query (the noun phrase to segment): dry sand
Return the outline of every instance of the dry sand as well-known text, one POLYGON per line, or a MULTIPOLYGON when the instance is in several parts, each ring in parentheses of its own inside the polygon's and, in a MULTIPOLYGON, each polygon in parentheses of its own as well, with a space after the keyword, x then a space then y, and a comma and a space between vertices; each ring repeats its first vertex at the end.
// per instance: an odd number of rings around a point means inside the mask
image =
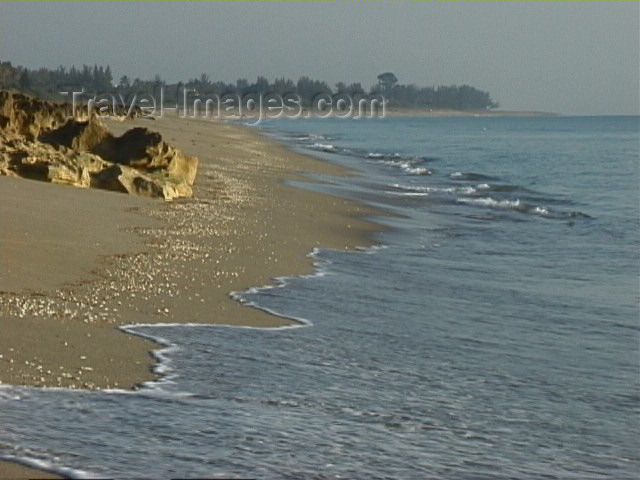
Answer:
MULTIPOLYGON (((361 218, 378 212, 350 201, 285 185, 283 180, 304 180, 304 171, 343 176, 347 171, 293 152, 244 128, 212 121, 166 118, 109 124, 116 135, 133 126, 145 126, 161 132, 166 140, 201 160, 193 199, 170 203, 131 197, 123 194, 73 188, 0 177, 0 381, 7 384, 77 388, 132 388, 153 378, 152 342, 123 332, 116 327, 134 323, 215 323, 271 327, 285 325, 288 321, 242 305, 231 299, 228 293, 271 283, 274 276, 303 274, 312 271, 312 262, 306 255, 315 247, 344 249, 371 244, 370 235, 381 228, 361 218)), ((42 476, 37 472, 0 463, 0 478, 42 476)))

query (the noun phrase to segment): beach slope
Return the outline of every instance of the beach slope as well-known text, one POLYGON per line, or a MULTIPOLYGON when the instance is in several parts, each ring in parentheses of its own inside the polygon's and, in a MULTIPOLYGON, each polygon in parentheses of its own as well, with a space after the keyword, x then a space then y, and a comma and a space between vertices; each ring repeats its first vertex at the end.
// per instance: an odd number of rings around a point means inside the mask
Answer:
MULTIPOLYGON (((211 323, 279 328, 292 322, 242 305, 231 298, 229 293, 272 283, 275 276, 306 274, 314 269, 308 254, 316 247, 343 249, 371 245, 371 234, 381 228, 362 218, 377 213, 367 207, 341 198, 289 186, 287 180, 310 181, 303 174, 346 175, 346 170, 291 151, 243 127, 214 122, 173 118, 109 123, 115 134, 137 125, 150 126, 200 162, 193 198, 171 202, 141 198, 117 193, 55 185, 15 178, 0 177, 0 315, 0 381, 4 384, 92 389, 111 388, 132 389, 156 377, 151 351, 158 346, 145 339, 124 333, 119 327, 131 324, 178 323, 211 323)), ((0 462, 0 478, 19 476, 0 462)))

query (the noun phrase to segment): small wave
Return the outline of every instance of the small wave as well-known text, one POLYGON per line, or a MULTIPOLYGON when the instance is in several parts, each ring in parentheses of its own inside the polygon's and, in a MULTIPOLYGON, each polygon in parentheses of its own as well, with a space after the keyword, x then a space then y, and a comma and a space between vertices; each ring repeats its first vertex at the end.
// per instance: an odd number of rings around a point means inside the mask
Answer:
POLYGON ((476 189, 472 187, 428 187, 428 192, 449 193, 454 193, 459 194, 470 195, 476 193, 476 189))
MULTIPOLYGON (((475 189, 492 192, 509 193, 515 192, 530 193, 535 193, 530 190, 521 186, 508 184, 483 182, 475 185, 475 189)), ((450 178, 457 181, 479 181, 492 179, 492 177, 474 173, 465 173, 457 171, 451 174, 450 178)))
POLYGON ((387 185, 392 188, 405 191, 418 192, 424 192, 428 191, 430 187, 414 186, 407 185, 395 183, 393 184, 387 185))
POLYGON ((11 401, 20 400, 21 398, 20 394, 15 391, 15 387, 13 385, 5 384, 0 384, 0 401, 11 401))
POLYGON ((516 185, 502 184, 490 184, 484 183, 486 184, 481 184, 483 190, 494 192, 505 193, 519 192, 524 193, 535 193, 530 190, 521 186, 516 185))
POLYGON ((424 166, 423 164, 434 159, 428 157, 404 156, 397 153, 390 154, 377 152, 370 152, 366 153, 362 152, 344 150, 343 154, 366 159, 367 161, 402 169, 406 173, 412 175, 431 175, 432 171, 424 166))
MULTIPOLYGON (((151 327, 178 326, 182 324, 132 324, 119 327, 119 329, 127 333, 151 340, 164 347, 150 352, 155 361, 151 370, 161 378, 143 383, 144 387, 151 390, 162 389, 164 385, 172 383, 175 376, 172 366, 171 355, 181 348, 176 344, 163 337, 140 331, 139 328, 151 327)), ((122 393, 121 389, 114 389, 114 393, 122 393)))
POLYGON ((417 166, 415 162, 404 160, 386 160, 381 162, 382 163, 389 166, 398 167, 408 174, 413 175, 420 175, 418 176, 427 175, 431 175, 432 171, 425 167, 417 166))
POLYGON ((549 211, 547 208, 541 207, 536 206, 533 210, 534 213, 541 215, 549 215, 549 211))
MULTIPOLYGON (((275 284, 258 287, 252 287, 244 291, 238 292, 239 291, 230 292, 229 296, 233 299, 246 306, 250 306, 281 318, 292 320, 298 324, 270 328, 256 327, 250 327, 226 325, 227 327, 244 328, 263 330, 279 330, 297 328, 310 327, 314 325, 310 320, 301 317, 285 315, 246 298, 247 295, 254 295, 271 290, 283 288, 290 284, 291 279, 297 279, 302 278, 306 279, 322 277, 330 274, 328 267, 332 262, 325 259, 318 260, 321 249, 315 248, 307 256, 313 259, 314 272, 306 275, 274 277, 275 284)), ((376 245, 368 247, 357 247, 355 253, 362 253, 371 254, 387 247, 383 245, 376 245)))
MULTIPOLYGON (((436 159, 432 157, 411 155, 403 155, 399 153, 389 153, 346 148, 325 142, 320 142, 315 138, 308 138, 306 147, 312 150, 330 153, 335 153, 346 156, 363 159, 367 161, 394 167, 399 168, 409 175, 421 176, 433 174, 432 170, 423 165, 436 159)), ((320 138, 320 140, 329 138, 328 137, 320 138)))
POLYGON ((312 149, 330 153, 336 153, 337 150, 335 146, 331 144, 325 144, 316 142, 308 147, 312 149))
POLYGON ((458 190, 459 193, 470 195, 476 193, 477 190, 473 187, 463 187, 458 190))
POLYGON ((550 213, 547 208, 528 204, 519 199, 513 200, 496 200, 490 197, 481 197, 479 198, 458 198, 457 201, 461 203, 500 209, 510 209, 521 213, 532 214, 542 216, 548 216, 550 213))
POLYGON ((413 186, 395 183, 393 184, 387 185, 387 193, 395 195, 420 197, 424 197, 429 195, 428 191, 429 187, 413 186))
POLYGON ((321 134, 311 133, 307 133, 301 134, 293 133, 291 134, 285 134, 281 137, 286 140, 291 140, 299 142, 303 142, 323 140, 327 140, 329 138, 326 136, 321 134))
MULTIPOLYGON (((154 329, 166 327, 190 328, 228 328, 267 331, 279 331, 313 326, 312 322, 304 318, 293 316, 289 316, 263 306, 246 298, 246 295, 253 295, 266 291, 287 286, 292 278, 308 278, 321 277, 328 274, 328 266, 332 263, 328 260, 319 260, 318 256, 321 251, 316 247, 307 256, 314 259, 314 274, 274 278, 275 284, 258 287, 253 287, 241 292, 230 292, 229 296, 240 303, 261 310, 278 317, 291 320, 296 323, 274 327, 256 327, 226 324, 180 323, 166 323, 134 324, 124 325, 119 328, 125 332, 151 340, 164 347, 151 352, 156 362, 152 370, 161 378, 143 384, 145 391, 162 390, 165 385, 173 383, 176 375, 172 366, 171 356, 182 347, 155 333, 154 329)), ((381 244, 375 246, 358 248, 358 253, 371 254, 387 247, 381 244)), ((189 392, 172 392, 168 394, 177 397, 187 397, 193 395, 189 392)), ((111 393, 128 393, 122 390, 113 389, 111 393)))
POLYGON ((324 140, 328 139, 328 137, 324 135, 311 133, 310 134, 304 135, 300 135, 297 139, 304 140, 324 140))
POLYGON ((526 214, 534 215, 551 219, 561 220, 581 218, 589 219, 592 217, 582 212, 576 211, 567 212, 555 210, 546 207, 534 205, 524 202, 519 199, 513 200, 499 200, 489 197, 481 197, 479 198, 457 198, 457 202, 467 204, 492 208, 497 209, 507 209, 526 214))
POLYGON ((429 193, 425 192, 415 192, 407 191, 403 192, 393 191, 388 191, 387 193, 409 197, 424 197, 429 196, 429 193))
POLYGON ((388 245, 382 244, 378 244, 380 245, 375 245, 367 247, 356 247, 355 249, 358 253, 362 254, 371 255, 375 254, 379 251, 389 249, 388 245))
POLYGON ((174 398, 188 398, 193 396, 193 392, 173 392, 165 390, 166 385, 174 384, 177 374, 173 367, 172 356, 182 348, 178 345, 155 333, 160 328, 228 328, 267 331, 275 331, 312 326, 311 322, 301 318, 285 316, 273 311, 250 302, 243 301, 237 292, 231 292, 231 297, 246 305, 254 307, 276 316, 292 320, 297 323, 275 327, 255 327, 239 325, 225 324, 185 323, 166 323, 136 324, 125 325, 118 328, 128 333, 154 341, 164 347, 150 352, 154 359, 153 371, 160 378, 143 383, 141 390, 131 391, 119 389, 103 390, 103 393, 126 394, 136 395, 153 393, 174 398), (237 293, 238 298, 234 297, 237 293))
POLYGON ((404 171, 410 174, 415 175, 431 175, 432 171, 429 169, 422 167, 412 167, 408 166, 410 167, 402 167, 404 171))
POLYGON ((519 199, 513 200, 496 200, 490 197, 483 197, 479 198, 461 198, 457 199, 458 202, 482 206, 485 206, 497 208, 503 208, 520 209, 522 205, 519 199))
POLYGON ((406 185, 395 183, 387 186, 393 189, 414 193, 445 193, 450 194, 454 193, 458 194, 469 195, 476 193, 476 189, 473 187, 430 187, 414 186, 406 185))
POLYGON ((455 180, 466 181, 477 181, 490 180, 494 180, 494 177, 489 176, 481 174, 469 172, 463 172, 457 171, 450 174, 450 178, 455 180))

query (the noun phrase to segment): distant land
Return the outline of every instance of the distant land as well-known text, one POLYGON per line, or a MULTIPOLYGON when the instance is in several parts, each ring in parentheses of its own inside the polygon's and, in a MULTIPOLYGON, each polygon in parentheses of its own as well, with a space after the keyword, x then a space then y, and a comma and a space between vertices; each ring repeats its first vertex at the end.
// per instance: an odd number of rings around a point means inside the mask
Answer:
POLYGON ((482 109, 478 110, 472 109, 460 110, 441 108, 407 107, 408 108, 396 108, 392 106, 386 110, 386 114, 392 116, 437 117, 443 117, 480 116, 484 117, 488 116, 493 117, 507 116, 512 117, 560 116, 561 114, 552 112, 536 111, 514 111, 494 109, 482 109))
POLYGON ((82 90, 88 94, 118 94, 125 98, 141 93, 157 96, 162 89, 165 101, 172 102, 179 100, 183 91, 187 90, 197 95, 258 94, 298 94, 304 107, 312 105, 314 97, 320 94, 338 95, 345 94, 353 97, 382 94, 388 101, 388 107, 393 114, 455 114, 459 112, 475 114, 498 113, 499 103, 493 100, 489 93, 468 85, 418 86, 414 84, 401 84, 393 72, 382 72, 368 90, 359 82, 337 82, 333 88, 326 82, 303 76, 296 81, 282 77, 269 81, 266 77, 260 76, 252 83, 242 77, 233 83, 212 80, 206 72, 190 79, 169 84, 158 74, 152 79, 144 80, 123 75, 115 82, 110 65, 84 65, 80 68, 60 66, 54 70, 44 68, 30 69, 0 60, 0 89, 13 89, 45 99, 56 100, 66 99, 58 92, 82 90))

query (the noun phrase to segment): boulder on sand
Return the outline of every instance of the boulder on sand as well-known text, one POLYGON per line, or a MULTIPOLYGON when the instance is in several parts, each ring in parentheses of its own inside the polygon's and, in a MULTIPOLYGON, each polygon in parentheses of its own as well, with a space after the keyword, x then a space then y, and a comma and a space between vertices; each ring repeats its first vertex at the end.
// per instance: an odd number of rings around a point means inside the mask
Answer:
POLYGON ((160 134, 141 127, 134 128, 116 138, 99 119, 93 116, 83 121, 66 117, 66 107, 16 93, 0 91, 0 175, 15 175, 55 183, 112 190, 151 197, 159 197, 169 200, 176 198, 193 196, 192 188, 197 174, 198 159, 184 155, 180 150, 164 142, 160 134))

